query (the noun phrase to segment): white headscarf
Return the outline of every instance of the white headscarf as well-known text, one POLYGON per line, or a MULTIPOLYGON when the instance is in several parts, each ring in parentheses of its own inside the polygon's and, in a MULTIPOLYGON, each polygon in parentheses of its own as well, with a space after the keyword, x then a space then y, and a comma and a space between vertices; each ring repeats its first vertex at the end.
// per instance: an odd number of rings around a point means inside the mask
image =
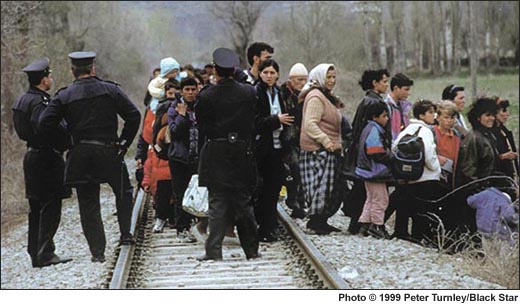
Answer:
POLYGON ((312 87, 325 87, 326 81, 326 74, 330 67, 335 68, 333 64, 325 63, 323 63, 318 65, 311 70, 309 74, 308 80, 303 89, 302 88, 302 92, 312 87))

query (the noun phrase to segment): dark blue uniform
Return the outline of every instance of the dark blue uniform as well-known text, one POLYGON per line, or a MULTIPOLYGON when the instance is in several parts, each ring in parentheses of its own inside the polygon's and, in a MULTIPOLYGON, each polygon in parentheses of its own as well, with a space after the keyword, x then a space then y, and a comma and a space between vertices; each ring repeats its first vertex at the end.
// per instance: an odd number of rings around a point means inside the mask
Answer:
POLYGON ((46 130, 54 127, 64 117, 73 141, 73 145, 67 159, 65 174, 65 184, 76 187, 79 203, 82 226, 94 259, 103 261, 106 242, 101 216, 99 197, 100 183, 108 182, 116 197, 116 204, 118 220, 121 234, 121 240, 131 238, 130 231, 132 204, 132 195, 133 189, 130 183, 127 169, 122 156, 118 154, 119 150, 117 143, 125 143, 125 148, 129 146, 137 133, 140 122, 140 113, 134 104, 116 84, 93 77, 78 78, 68 87, 58 91, 41 117, 40 124, 41 130, 46 130), (118 123, 118 114, 125 122, 121 135, 117 135, 118 123))
POLYGON ((199 95, 199 102, 195 110, 199 127, 199 137, 208 139, 201 149, 199 161, 199 184, 209 187, 209 226, 210 234, 206 242, 206 256, 222 259, 222 241, 229 226, 236 223, 241 244, 247 257, 256 255, 258 249, 257 230, 251 198, 256 179, 256 170, 252 147, 252 139, 254 132, 254 105, 256 101, 256 92, 253 86, 239 83, 232 79, 223 79, 214 86, 206 88, 199 95))
MULTIPOLYGON (((206 255, 198 259, 222 259, 222 242, 229 225, 236 224, 241 245, 248 259, 258 257, 258 250, 257 227, 253 211, 252 196, 253 189, 256 182, 256 169, 252 146, 254 132, 256 93, 255 88, 248 84, 242 84, 231 78, 226 78, 219 81, 216 85, 204 88, 198 95, 199 101, 195 108, 199 132, 199 139, 204 141, 199 158, 199 185, 208 187, 209 197, 209 227, 210 233, 205 245, 206 255)), ((219 48, 213 54, 214 63, 222 67, 229 68, 238 65, 238 58, 230 49, 219 48)))
POLYGON ((63 186, 64 164, 63 153, 70 143, 64 124, 59 124, 44 133, 38 133, 36 129, 39 117, 49 102, 49 94, 31 85, 28 91, 17 100, 13 107, 13 120, 15 129, 20 139, 26 141, 28 149, 24 157, 23 165, 26 195, 30 205, 28 239, 28 251, 31 257, 33 266, 38 266, 54 257, 55 248, 53 238, 58 228, 61 215, 61 200, 71 195, 70 189, 63 186))

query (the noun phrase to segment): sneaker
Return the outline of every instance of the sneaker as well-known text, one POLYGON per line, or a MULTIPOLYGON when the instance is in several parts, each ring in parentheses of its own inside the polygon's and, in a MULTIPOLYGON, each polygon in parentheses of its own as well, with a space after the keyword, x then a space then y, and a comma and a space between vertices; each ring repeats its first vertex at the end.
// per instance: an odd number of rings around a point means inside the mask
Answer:
POLYGON ((154 228, 153 226, 153 231, 154 233, 158 233, 162 232, 166 223, 166 220, 161 219, 157 218, 156 221, 154 228))
POLYGON ((197 242, 197 240, 188 230, 184 230, 186 231, 178 232, 177 237, 177 238, 180 243, 193 243, 197 242))

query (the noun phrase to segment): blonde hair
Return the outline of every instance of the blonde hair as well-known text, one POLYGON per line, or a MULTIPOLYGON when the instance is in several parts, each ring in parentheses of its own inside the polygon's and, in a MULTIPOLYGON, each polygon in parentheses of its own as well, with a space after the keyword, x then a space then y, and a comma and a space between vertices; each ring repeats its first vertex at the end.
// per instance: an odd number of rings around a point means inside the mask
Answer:
POLYGON ((452 101, 448 100, 442 100, 437 103, 437 115, 447 114, 451 116, 458 114, 458 111, 456 105, 452 101))

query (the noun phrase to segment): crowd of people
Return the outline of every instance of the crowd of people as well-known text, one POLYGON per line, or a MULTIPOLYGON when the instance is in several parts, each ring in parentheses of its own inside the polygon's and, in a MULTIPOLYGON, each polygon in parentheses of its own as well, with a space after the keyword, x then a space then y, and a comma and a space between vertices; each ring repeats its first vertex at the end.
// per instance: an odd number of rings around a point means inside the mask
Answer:
POLYGON ((136 165, 137 185, 151 194, 156 218, 152 232, 161 233, 166 227, 175 228, 179 242, 205 241, 205 253, 198 260, 222 260, 222 243, 228 238, 241 244, 247 259, 259 258, 259 242, 276 242, 279 238, 277 207, 282 186, 287 188, 286 203, 293 218, 307 219, 306 233, 323 235, 342 231, 327 222, 340 208, 350 219, 348 234, 386 239, 398 238, 429 246, 439 226, 459 234, 483 231, 518 231, 518 207, 511 203, 518 197, 518 155, 514 137, 506 126, 509 115, 510 102, 499 97, 479 97, 471 105, 466 117, 464 87, 451 84, 446 87, 438 101, 420 100, 413 103, 407 100, 415 82, 402 72, 392 75, 385 69, 364 71, 359 83, 365 94, 354 113, 344 113, 344 104, 334 92, 338 72, 334 64, 322 62, 308 71, 304 64, 296 63, 289 70, 289 79, 280 85, 281 69, 274 57, 274 48, 265 42, 255 42, 246 49, 250 69, 240 70, 238 55, 226 48, 217 48, 212 55, 212 63, 198 70, 189 64, 183 67, 172 57, 163 58, 150 79, 144 100, 145 110, 140 131, 141 114, 116 83, 95 77, 95 52, 76 52, 69 55, 76 80, 51 98, 47 93, 53 84, 48 58, 35 61, 24 69, 29 78, 30 88, 13 106, 15 130, 28 147, 24 162, 27 197, 30 203, 28 250, 35 268, 71 261, 55 255, 52 240, 59 223, 62 198, 70 196, 70 186, 77 188, 82 227, 95 263, 104 261, 105 239, 99 204, 99 184, 108 182, 115 195, 122 245, 135 243, 135 238, 129 233, 133 190, 123 157, 137 134, 136 165), (196 218, 181 207, 191 177, 196 174, 209 193, 208 218, 196 218), (397 152, 410 142, 419 143, 418 161, 412 165, 400 166, 403 156, 397 152), (514 210, 508 216, 493 214, 491 204, 505 204, 514 210), (388 233, 385 224, 395 212, 394 234, 388 233), (482 191, 487 190, 484 200, 489 204, 469 204, 465 201, 483 200, 482 191), (405 166, 417 175, 413 177, 402 177, 405 166), (126 122, 118 136, 117 116, 126 122), (485 181, 489 176, 497 178, 498 182, 485 181), (61 155, 69 149, 66 160, 61 155), (352 124, 346 115, 353 115, 352 124))

